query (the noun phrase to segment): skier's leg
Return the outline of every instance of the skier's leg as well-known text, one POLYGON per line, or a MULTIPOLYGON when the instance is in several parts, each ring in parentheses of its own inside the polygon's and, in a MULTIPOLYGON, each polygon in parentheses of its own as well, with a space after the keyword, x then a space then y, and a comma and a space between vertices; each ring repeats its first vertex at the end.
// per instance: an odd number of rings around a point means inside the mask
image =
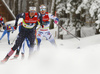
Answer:
POLYGON ((9 40, 10 32, 7 32, 8 44, 10 44, 10 38, 9 40))
POLYGON ((21 53, 23 53, 24 55, 25 51, 25 39, 24 42, 22 44, 21 49, 21 53))
POLYGON ((49 30, 48 32, 46 32, 45 36, 46 38, 52 45, 57 46, 55 40, 53 36, 50 32, 49 30))
POLYGON ((21 48, 22 44, 17 48, 16 53, 14 57, 14 58, 18 58, 21 48))
POLYGON ((40 44, 43 36, 43 32, 39 31, 38 32, 36 38, 37 36, 36 40, 37 44, 37 49, 40 49, 40 44))
POLYGON ((7 61, 9 58, 14 52, 18 47, 20 45, 21 45, 24 40, 25 37, 24 36, 22 32, 20 32, 14 46, 13 46, 9 52, 6 56, 1 62, 3 62, 3 63, 7 61))
POLYGON ((26 38, 27 46, 30 47, 30 43, 28 39, 29 38, 26 38))
POLYGON ((22 45, 22 44, 17 48, 16 53, 16 55, 19 55, 22 45))
POLYGON ((52 45, 57 46, 54 38, 52 34, 51 37, 49 40, 52 45))
POLYGON ((29 57, 33 52, 34 45, 35 37, 35 32, 31 32, 33 33, 29 33, 27 37, 30 43, 29 53, 29 57))
POLYGON ((37 38, 37 49, 40 49, 41 38, 37 38))
POLYGON ((28 39, 29 38, 25 38, 24 42, 23 43, 21 49, 22 60, 23 59, 24 59, 25 47, 25 41, 26 39, 27 45, 30 49, 30 43, 28 39))
POLYGON ((21 51, 21 55, 22 55, 21 59, 24 59, 25 47, 25 39, 24 42, 22 44, 21 51))
POLYGON ((7 32, 5 29, 1 37, 0 36, 0 41, 2 39, 7 32))

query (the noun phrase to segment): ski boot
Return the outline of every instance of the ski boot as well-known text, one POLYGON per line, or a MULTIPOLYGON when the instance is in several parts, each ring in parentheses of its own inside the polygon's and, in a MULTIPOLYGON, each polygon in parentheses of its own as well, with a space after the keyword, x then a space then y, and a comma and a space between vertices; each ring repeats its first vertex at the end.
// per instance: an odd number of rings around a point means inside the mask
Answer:
POLYGON ((9 57, 8 54, 2 61, 1 59, 1 63, 4 63, 8 61, 9 57))
POLYGON ((10 45, 10 40, 8 40, 8 44, 10 45))
POLYGON ((15 59, 18 58, 19 55, 16 54, 14 57, 15 59))
POLYGON ((23 60, 24 58, 24 53, 21 53, 22 55, 21 59, 23 60))
POLYGON ((15 54, 14 58, 18 58, 19 54, 19 50, 16 50, 16 54, 15 54))

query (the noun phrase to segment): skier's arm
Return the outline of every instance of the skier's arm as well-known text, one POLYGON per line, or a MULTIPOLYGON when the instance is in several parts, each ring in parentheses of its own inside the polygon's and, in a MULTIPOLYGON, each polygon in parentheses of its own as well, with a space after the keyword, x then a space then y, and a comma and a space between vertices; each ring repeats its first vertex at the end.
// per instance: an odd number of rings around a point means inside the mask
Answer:
POLYGON ((13 33, 14 31, 14 27, 11 26, 12 31, 11 29, 12 33, 13 33))
POLYGON ((0 16, 0 23, 4 26, 5 25, 4 22, 3 18, 0 16))
POLYGON ((49 13, 48 16, 49 14, 49 18, 54 20, 55 22, 55 20, 58 21, 60 20, 55 16, 49 13))
POLYGON ((14 32, 14 27, 11 26, 11 28, 14 32))
POLYGON ((18 14, 16 17, 15 24, 15 29, 17 29, 17 26, 19 18, 21 18, 25 19, 25 13, 20 13, 22 14, 18 14))
POLYGON ((3 20, 2 19, 1 23, 4 28, 5 26, 5 24, 3 20))
POLYGON ((3 26, 5 25, 4 21, 1 22, 3 26))
POLYGON ((36 29, 37 31, 40 27, 41 29, 42 22, 42 18, 39 12, 38 14, 38 25, 36 29))
POLYGON ((38 18, 40 23, 41 26, 42 24, 42 16, 39 12, 38 14, 38 18))
POLYGON ((38 31, 41 27, 40 22, 38 20, 38 25, 36 29, 38 31))

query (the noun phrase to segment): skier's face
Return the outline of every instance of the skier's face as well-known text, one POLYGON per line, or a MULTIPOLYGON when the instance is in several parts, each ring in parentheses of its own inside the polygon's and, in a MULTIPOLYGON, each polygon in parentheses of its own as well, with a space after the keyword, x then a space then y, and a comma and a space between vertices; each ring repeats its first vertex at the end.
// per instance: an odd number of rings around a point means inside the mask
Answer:
POLYGON ((40 13, 43 14, 45 14, 46 10, 47 9, 40 9, 40 13))
POLYGON ((35 10, 31 10, 30 12, 30 16, 34 16, 36 11, 35 10))

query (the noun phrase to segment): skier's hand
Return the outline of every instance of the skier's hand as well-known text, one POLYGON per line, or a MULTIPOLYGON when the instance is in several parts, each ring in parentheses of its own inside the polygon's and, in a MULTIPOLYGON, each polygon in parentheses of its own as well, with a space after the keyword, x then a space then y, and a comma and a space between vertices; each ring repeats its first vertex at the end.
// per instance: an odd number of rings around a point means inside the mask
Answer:
POLYGON ((6 28, 4 25, 3 27, 4 31, 6 28))
POLYGON ((15 30, 12 30, 12 34, 14 31, 15 30))
POLYGON ((58 21, 56 20, 53 22, 56 24, 58 24, 58 21))
POLYGON ((42 28, 44 28, 44 25, 42 25, 42 28))
POLYGON ((13 34, 13 31, 12 32, 13 34))
POLYGON ((38 31, 41 27, 41 26, 37 28, 36 31, 38 31))
POLYGON ((18 29, 17 28, 17 26, 14 26, 14 30, 18 29))

